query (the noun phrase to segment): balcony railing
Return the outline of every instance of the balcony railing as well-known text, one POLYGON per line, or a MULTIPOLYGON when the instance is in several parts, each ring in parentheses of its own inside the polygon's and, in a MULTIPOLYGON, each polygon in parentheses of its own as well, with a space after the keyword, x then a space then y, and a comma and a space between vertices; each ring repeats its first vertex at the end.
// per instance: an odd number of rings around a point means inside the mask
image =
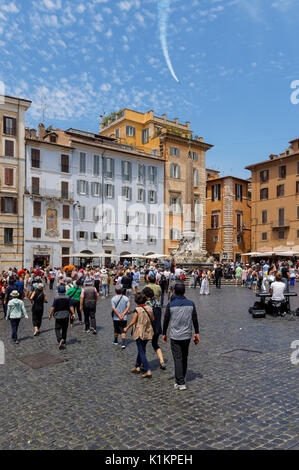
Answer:
POLYGON ((279 220, 277 221, 272 221, 270 224, 273 230, 285 229, 289 229, 290 225, 290 222, 287 220, 279 220))

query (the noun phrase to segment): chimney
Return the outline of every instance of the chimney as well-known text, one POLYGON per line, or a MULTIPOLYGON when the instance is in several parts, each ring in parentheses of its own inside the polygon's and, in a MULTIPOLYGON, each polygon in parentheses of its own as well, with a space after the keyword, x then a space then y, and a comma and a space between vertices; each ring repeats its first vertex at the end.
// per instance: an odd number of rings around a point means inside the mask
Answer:
POLYGON ((162 118, 165 122, 166 120, 167 115, 165 114, 164 115, 163 113, 162 118))
POLYGON ((38 127, 38 136, 39 140, 43 140, 43 139, 45 135, 45 128, 44 124, 40 123, 38 127))
POLYGON ((36 139, 37 137, 36 133, 36 129, 30 129, 30 137, 36 139))

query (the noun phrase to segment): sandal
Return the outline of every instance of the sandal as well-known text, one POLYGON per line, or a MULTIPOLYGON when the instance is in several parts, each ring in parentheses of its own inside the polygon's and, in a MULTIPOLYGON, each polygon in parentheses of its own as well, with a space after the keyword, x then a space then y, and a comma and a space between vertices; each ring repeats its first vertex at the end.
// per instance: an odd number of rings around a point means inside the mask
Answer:
POLYGON ((131 372, 137 374, 141 373, 140 372, 140 367, 133 367, 135 368, 131 369, 131 372))

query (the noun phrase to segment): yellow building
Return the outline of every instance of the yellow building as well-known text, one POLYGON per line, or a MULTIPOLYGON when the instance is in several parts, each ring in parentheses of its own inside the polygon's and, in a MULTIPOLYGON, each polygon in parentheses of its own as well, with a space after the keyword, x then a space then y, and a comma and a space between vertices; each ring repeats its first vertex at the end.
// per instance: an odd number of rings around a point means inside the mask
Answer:
POLYGON ((142 149, 150 155, 158 156, 165 161, 165 185, 164 189, 165 213, 164 254, 170 254, 177 246, 179 240, 186 228, 183 221, 184 205, 188 204, 186 192, 186 188, 191 184, 194 189, 194 200, 191 211, 195 217, 194 229, 199 235, 201 248, 206 250, 206 152, 213 146, 203 142, 203 138, 192 135, 189 121, 182 125, 177 118, 173 121, 167 120, 166 114, 159 117, 155 116, 153 111, 141 113, 128 109, 127 108, 102 119, 100 132, 104 135, 117 138, 120 143, 142 149), (192 161, 193 178, 187 177, 187 163, 189 157, 192 161))
POLYGON ((252 165, 245 167, 252 172, 252 181, 251 185, 252 197, 252 244, 251 249, 255 252, 273 252, 286 251, 292 249, 299 250, 299 138, 290 142, 290 147, 284 152, 279 155, 270 155, 268 160, 252 165))
POLYGON ((0 231, 0 268, 5 269, 12 267, 22 268, 24 259, 23 235, 24 229, 24 213, 23 204, 25 173, 25 112, 31 106, 31 101, 13 97, 1 95, 0 98, 0 147, 1 151, 0 168, 0 192, 1 202, 0 231))
POLYGON ((250 252, 251 234, 250 224, 251 220, 251 209, 248 191, 248 181, 231 176, 221 177, 211 170, 207 170, 207 249, 208 253, 220 261, 231 260, 241 260, 241 253, 246 253, 250 252))

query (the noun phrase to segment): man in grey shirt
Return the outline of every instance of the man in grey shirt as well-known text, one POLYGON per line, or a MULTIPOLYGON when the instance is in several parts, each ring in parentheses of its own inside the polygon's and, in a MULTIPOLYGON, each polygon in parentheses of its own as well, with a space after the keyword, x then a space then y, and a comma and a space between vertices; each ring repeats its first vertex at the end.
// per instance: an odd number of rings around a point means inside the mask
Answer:
POLYGON ((126 334, 124 333, 124 329, 127 325, 127 315, 130 309, 130 303, 129 298, 123 295, 123 290, 122 286, 115 286, 116 295, 111 299, 112 311, 112 315, 114 327, 114 339, 112 342, 113 345, 118 345, 118 336, 121 335, 122 341, 121 347, 124 349, 126 348, 126 334))

